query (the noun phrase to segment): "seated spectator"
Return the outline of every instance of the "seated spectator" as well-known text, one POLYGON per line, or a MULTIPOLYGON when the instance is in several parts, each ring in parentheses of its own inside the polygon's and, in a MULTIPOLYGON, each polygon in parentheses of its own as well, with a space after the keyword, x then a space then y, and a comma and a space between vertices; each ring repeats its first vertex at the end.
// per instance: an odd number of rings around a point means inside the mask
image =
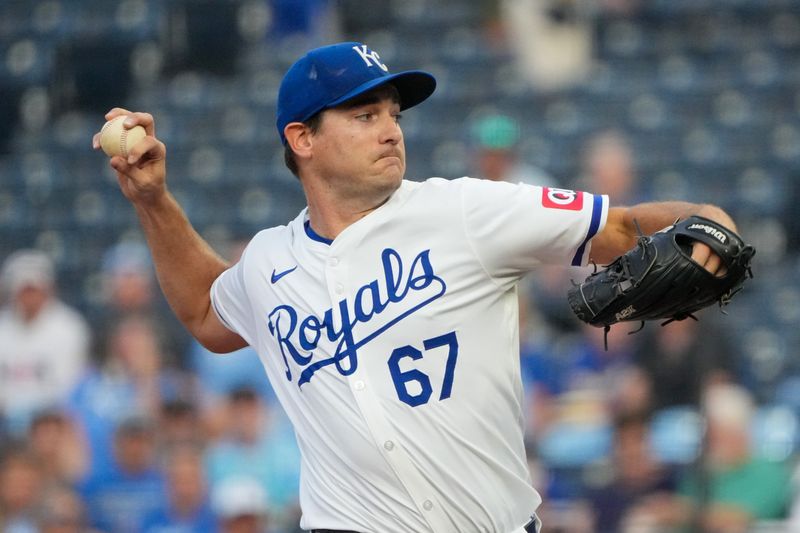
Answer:
POLYGON ((159 448, 162 454, 169 455, 173 449, 189 446, 199 446, 205 443, 205 429, 197 409, 193 402, 178 399, 165 402, 161 405, 158 421, 158 438, 159 448))
POLYGON ((31 250, 21 250, 8 257, 3 266, 1 281, 2 288, 10 299, 0 312, 0 411, 13 433, 21 434, 26 429, 31 416, 36 412, 62 403, 84 372, 88 361, 90 334, 87 324, 81 315, 58 299, 55 293, 54 267, 51 260, 42 252, 31 250))
POLYGON ((91 321, 100 333, 97 340, 97 351, 102 359, 103 353, 108 343, 106 336, 111 334, 117 324, 130 316, 145 316, 150 318, 162 343, 164 351, 169 357, 178 357, 184 353, 190 336, 169 308, 157 286, 155 274, 149 251, 144 244, 136 241, 121 241, 107 250, 103 257, 101 275, 102 304, 92 310, 91 321))
POLYGON ((520 138, 520 127, 516 120, 506 115, 493 113, 474 118, 469 125, 470 143, 473 154, 473 164, 474 170, 471 175, 477 178, 514 183, 520 182, 543 186, 550 186, 554 185, 553 179, 541 170, 521 161, 518 150, 520 138))
POLYGON ((710 384, 733 381, 736 376, 735 352, 726 336, 717 330, 712 321, 705 320, 701 323, 688 319, 671 323, 663 327, 647 327, 641 334, 643 342, 635 353, 634 358, 635 364, 644 375, 648 385, 651 406, 655 410, 673 406, 689 405, 699 407, 701 391, 710 384))
POLYGON ((674 475, 656 461, 649 447, 649 429, 647 416, 640 414, 626 414, 616 419, 615 426, 611 475, 607 482, 591 487, 587 494, 587 499, 591 505, 594 522, 594 531, 605 532, 628 531, 624 526, 635 521, 641 522, 641 516, 656 512, 673 500, 676 486, 674 475))
POLYGON ((156 511, 145 519, 143 529, 144 533, 213 533, 217 531, 216 518, 210 507, 207 491, 207 485, 201 452, 193 447, 184 445, 169 452, 166 465, 167 485, 167 497, 156 511))
POLYGON ((601 394, 609 411, 614 414, 637 413, 643 411, 647 406, 647 391, 642 382, 640 374, 632 363, 638 340, 635 336, 629 335, 630 326, 623 324, 612 327, 607 336, 603 329, 581 324, 581 334, 565 346, 562 356, 566 358, 568 365, 565 372, 564 391, 594 391, 601 394))
POLYGON ((131 418, 124 421, 115 432, 113 462, 103 470, 96 472, 79 488, 87 505, 91 525, 101 530, 118 533, 141 532, 143 518, 156 512, 166 496, 164 479, 156 464, 156 443, 152 425, 144 419, 131 418))
POLYGON ((232 392, 229 396, 225 431, 216 443, 211 444, 207 452, 207 470, 213 487, 229 476, 246 476, 255 479, 260 483, 272 503, 276 522, 282 520, 286 514, 294 514, 299 488, 299 452, 294 435, 282 412, 261 401, 257 394, 251 389, 239 389, 232 392))
POLYGON ((175 399, 191 398, 193 391, 190 380, 177 370, 165 367, 163 350, 153 321, 140 315, 129 315, 114 324, 108 340, 107 354, 103 365, 92 370, 78 385, 72 395, 70 406, 77 421, 81 424, 91 450, 91 470, 102 470, 110 463, 112 435, 115 427, 124 419, 131 416, 152 416, 159 412, 163 402, 175 399))
POLYGON ((49 487, 64 485, 72 485, 85 475, 88 467, 88 449, 75 423, 64 412, 57 410, 50 410, 39 413, 35 416, 29 428, 28 439, 30 449, 41 469, 45 485, 49 487))
POLYGON ((503 0, 499 2, 508 45, 514 54, 519 72, 539 91, 554 91, 567 88, 583 80, 590 70, 593 43, 588 6, 594 3, 559 0, 503 0))
POLYGON ((583 174, 578 188, 600 194, 607 194, 612 205, 630 205, 644 201, 639 192, 639 180, 635 167, 633 150, 625 136, 620 132, 613 130, 607 130, 598 133, 591 137, 585 146, 582 158, 582 170, 583 174))
POLYGON ((41 471, 33 455, 23 449, 13 449, 6 453, 4 458, 0 464, 0 531, 7 533, 37 533, 36 514, 41 501, 42 477, 41 471))
POLYGON ((247 477, 232 476, 223 480, 214 488, 212 496, 212 505, 219 519, 219 533, 269 533, 274 531, 268 527, 268 520, 269 504, 267 495, 262 486, 257 480, 247 477))
POLYGON ((710 387, 704 397, 703 404, 707 419, 707 439, 706 466, 687 472, 680 484, 679 490, 685 499, 682 505, 663 519, 668 522, 679 518, 682 525, 693 527, 709 533, 743 533, 751 530, 754 523, 760 520, 776 520, 786 517, 790 492, 790 473, 787 465, 777 462, 771 462, 753 455, 751 448, 751 426, 754 409, 752 398, 747 391, 735 385, 719 384, 710 387), (694 516, 698 522, 693 524, 694 516))
POLYGON ((79 496, 71 490, 63 487, 49 489, 44 495, 38 522, 40 533, 95 533, 96 530, 89 529, 84 505, 79 496))
POLYGON ((106 305, 114 311, 123 312, 138 312, 151 307, 156 296, 156 292, 154 274, 148 249, 143 244, 136 242, 123 241, 108 249, 104 255, 102 265, 103 294, 106 305))

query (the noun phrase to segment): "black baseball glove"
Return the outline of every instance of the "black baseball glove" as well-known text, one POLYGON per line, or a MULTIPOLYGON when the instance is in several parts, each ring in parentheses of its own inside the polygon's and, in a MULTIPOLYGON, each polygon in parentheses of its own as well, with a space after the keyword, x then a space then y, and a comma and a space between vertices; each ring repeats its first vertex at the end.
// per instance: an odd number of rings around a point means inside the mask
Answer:
POLYGON ((636 247, 619 257, 604 269, 589 275, 584 282, 575 285, 568 292, 569 304, 579 319, 594 326, 608 328, 615 323, 624 321, 681 320, 689 317, 694 318, 693 313, 716 302, 722 307, 728 304, 747 278, 752 276, 750 264, 756 249, 745 244, 737 234, 721 225, 704 217, 692 216, 649 236, 640 235, 636 247), (720 258, 727 271, 721 276, 713 275, 691 258, 693 241, 705 242, 720 258))

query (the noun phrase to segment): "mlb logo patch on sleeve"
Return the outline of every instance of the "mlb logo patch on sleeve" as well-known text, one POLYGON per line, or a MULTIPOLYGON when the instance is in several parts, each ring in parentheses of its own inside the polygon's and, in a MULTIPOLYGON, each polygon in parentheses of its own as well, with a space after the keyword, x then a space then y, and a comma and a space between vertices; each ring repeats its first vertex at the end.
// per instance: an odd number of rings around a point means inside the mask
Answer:
POLYGON ((580 191, 576 191, 565 189, 546 187, 542 188, 542 205, 547 208, 570 210, 578 211, 582 209, 584 193, 580 191))

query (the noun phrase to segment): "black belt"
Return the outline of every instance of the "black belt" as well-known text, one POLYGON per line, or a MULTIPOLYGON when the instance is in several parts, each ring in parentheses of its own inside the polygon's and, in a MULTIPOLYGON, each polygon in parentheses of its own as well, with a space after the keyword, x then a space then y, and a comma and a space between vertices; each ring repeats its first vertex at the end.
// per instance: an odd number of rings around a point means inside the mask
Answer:
MULTIPOLYGON (((528 523, 523 526, 524 530, 528 533, 538 533, 536 519, 532 518, 528 523)), ((316 529, 311 531, 311 533, 360 533, 355 531, 349 530, 340 530, 320 529, 316 529)))

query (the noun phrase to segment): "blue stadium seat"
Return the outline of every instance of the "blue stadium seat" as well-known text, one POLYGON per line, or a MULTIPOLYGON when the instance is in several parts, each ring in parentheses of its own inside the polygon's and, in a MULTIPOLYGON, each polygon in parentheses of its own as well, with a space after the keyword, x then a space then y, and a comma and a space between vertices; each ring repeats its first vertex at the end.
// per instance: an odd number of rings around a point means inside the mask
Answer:
POLYGON ((658 459, 668 464, 687 465, 696 460, 700 452, 704 430, 704 422, 700 414, 695 408, 686 406, 668 408, 656 412, 651 423, 650 443, 654 454, 658 459))
POLYGON ((759 408, 754 417, 752 427, 752 439, 753 451, 756 455, 772 461, 784 461, 791 458, 797 450, 799 430, 797 415, 790 407, 781 405, 767 405, 759 408))
POLYGON ((609 426, 601 424, 590 424, 558 423, 553 427, 549 428, 539 440, 537 449, 542 460, 550 468, 568 468, 583 467, 607 457, 611 449, 612 437, 612 430, 609 426))

